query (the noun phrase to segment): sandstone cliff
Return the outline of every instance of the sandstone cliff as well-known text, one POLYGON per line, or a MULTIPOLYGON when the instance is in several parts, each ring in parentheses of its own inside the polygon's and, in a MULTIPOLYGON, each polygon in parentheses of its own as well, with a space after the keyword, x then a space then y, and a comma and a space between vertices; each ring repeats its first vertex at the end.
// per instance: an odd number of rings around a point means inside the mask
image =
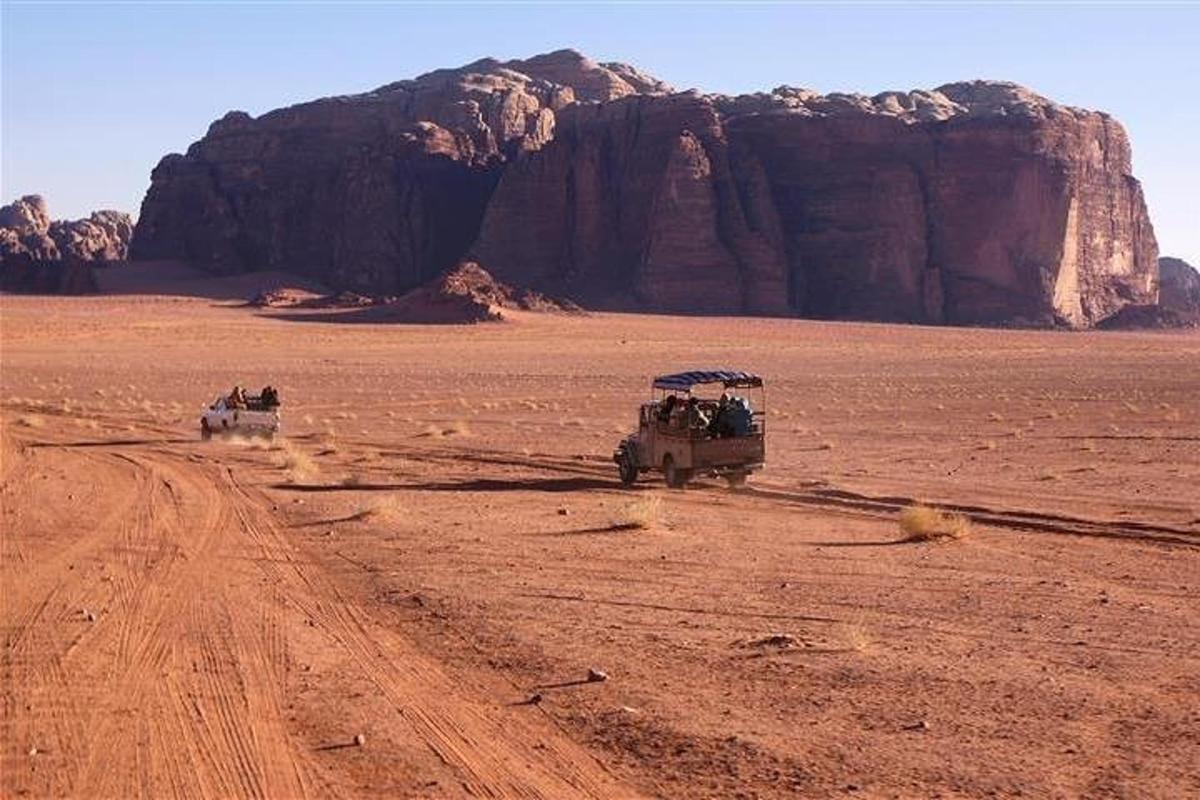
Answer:
POLYGON ((132 246, 134 258, 184 258, 221 273, 274 267, 307 274, 336 287, 385 295, 411 290, 468 255, 505 282, 547 290, 598 306, 691 312, 774 314, 933 322, 1092 325, 1126 305, 1156 302, 1156 244, 1121 126, 1105 114, 1061 106, 1011 83, 951 83, 934 90, 875 95, 824 95, 792 87, 737 97, 680 93, 624 64, 596 64, 569 50, 520 61, 485 60, 385 86, 366 94, 322 100, 252 117, 232 111, 184 154, 168 156, 155 169, 132 246))
POLYGON ((333 286, 394 295, 421 284, 455 263, 477 234, 482 214, 505 162, 521 152, 537 150, 553 138, 556 111, 584 99, 592 102, 669 88, 623 65, 599 65, 567 50, 523 61, 498 62, 489 58, 454 70, 441 70, 354 96, 331 98, 270 112, 255 120, 242 112, 229 112, 183 155, 169 155, 158 164, 142 208, 132 252, 134 259, 181 258, 221 273, 277 268, 316 277, 333 286))
POLYGON ((37 195, 28 195, 0 208, 0 287, 6 290, 58 293, 83 293, 96 290, 91 268, 94 263, 125 260, 134 225, 128 214, 109 210, 95 212, 87 219, 68 221, 51 221, 46 200, 37 195))

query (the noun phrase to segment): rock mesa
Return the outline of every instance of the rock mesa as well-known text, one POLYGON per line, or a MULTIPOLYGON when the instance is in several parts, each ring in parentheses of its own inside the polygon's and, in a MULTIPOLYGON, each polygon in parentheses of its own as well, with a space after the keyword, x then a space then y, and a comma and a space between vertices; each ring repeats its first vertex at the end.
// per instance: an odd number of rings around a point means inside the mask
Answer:
POLYGON ((387 85, 365 94, 328 98, 252 117, 231 111, 185 153, 169 155, 155 168, 134 238, 132 257, 185 259, 217 273, 281 268, 316 278, 334 287, 372 294, 400 294, 423 284, 465 258, 478 262, 502 282, 554 292, 597 307, 711 313, 762 314, 966 324, 1028 323, 1088 327, 1125 307, 1157 302, 1157 248, 1123 127, 1103 113, 1063 106, 1012 83, 977 81, 871 96, 819 93, 792 86, 736 97, 677 91, 625 64, 598 64, 569 49, 518 61, 485 60, 387 85))

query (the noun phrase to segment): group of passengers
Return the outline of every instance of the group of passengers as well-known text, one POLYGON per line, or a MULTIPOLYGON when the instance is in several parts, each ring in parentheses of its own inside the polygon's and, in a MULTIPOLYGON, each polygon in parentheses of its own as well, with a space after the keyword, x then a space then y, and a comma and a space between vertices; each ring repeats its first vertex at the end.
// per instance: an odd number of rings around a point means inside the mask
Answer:
POLYGON ((237 384, 226 398, 226 406, 233 409, 270 410, 280 405, 277 390, 270 386, 265 386, 259 395, 247 395, 243 387, 237 384))
POLYGON ((690 396, 686 399, 671 394, 658 404, 657 419, 669 429, 681 431, 685 430, 714 438, 724 438, 750 435, 754 430, 753 413, 750 403, 746 398, 725 393, 716 401, 690 396))

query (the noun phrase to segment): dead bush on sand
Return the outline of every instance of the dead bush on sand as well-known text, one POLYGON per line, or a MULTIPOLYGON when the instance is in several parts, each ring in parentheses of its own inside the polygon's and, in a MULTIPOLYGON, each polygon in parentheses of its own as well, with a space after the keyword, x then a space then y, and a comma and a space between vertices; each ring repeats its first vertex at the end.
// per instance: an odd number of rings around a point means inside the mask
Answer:
POLYGON ((927 541, 941 539, 964 539, 970 532, 970 519, 964 515, 944 512, 922 505, 914 505, 906 508, 900 513, 900 527, 905 536, 904 541, 927 541))
POLYGON ((43 428, 45 424, 44 420, 39 416, 31 414, 28 414, 18 417, 18 424, 24 427, 35 428, 43 428))
POLYGON ((286 472, 289 483, 300 483, 311 480, 319 474, 319 469, 315 461, 305 452, 299 449, 286 440, 282 440, 277 450, 278 454, 277 463, 286 472))
POLYGON ((837 635, 841 646, 848 650, 859 652, 863 652, 871 646, 872 642, 868 629, 860 615, 840 623, 837 635))
POLYGON ((661 521, 663 510, 661 498, 657 495, 647 494, 633 499, 622 506, 612 524, 617 529, 643 530, 655 528, 661 521))
POLYGON ((453 422, 442 432, 444 436, 465 436, 470 434, 470 430, 468 425, 465 421, 457 420, 453 422))
POLYGON ((373 498, 371 502, 353 515, 353 519, 389 522, 397 520, 401 518, 405 510, 398 496, 394 494, 384 494, 373 498))

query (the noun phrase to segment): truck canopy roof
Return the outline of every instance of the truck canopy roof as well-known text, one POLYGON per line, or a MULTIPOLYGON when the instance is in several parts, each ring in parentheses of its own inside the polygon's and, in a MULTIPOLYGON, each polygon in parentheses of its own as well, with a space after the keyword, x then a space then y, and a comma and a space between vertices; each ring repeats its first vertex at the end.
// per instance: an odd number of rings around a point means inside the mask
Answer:
POLYGON ((726 370, 698 370, 660 376, 654 379, 652 386, 657 389, 684 391, 690 392, 693 387, 697 385, 721 383, 726 388, 762 387, 762 379, 755 375, 740 371, 726 370))

